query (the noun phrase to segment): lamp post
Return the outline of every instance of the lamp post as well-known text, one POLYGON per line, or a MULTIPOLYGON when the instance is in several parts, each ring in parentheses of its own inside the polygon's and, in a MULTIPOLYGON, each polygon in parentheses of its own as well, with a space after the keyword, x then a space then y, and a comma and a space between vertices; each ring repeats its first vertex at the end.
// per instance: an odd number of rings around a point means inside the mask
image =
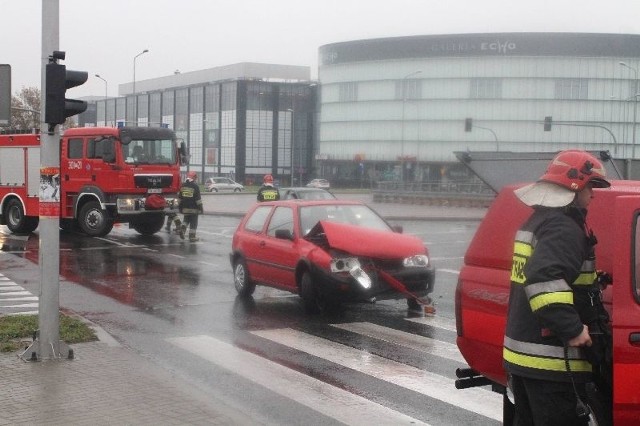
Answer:
POLYGON ((295 113, 294 109, 290 108, 286 110, 290 112, 291 112, 291 161, 290 159, 291 165, 290 174, 291 186, 294 186, 293 182, 294 178, 294 158, 295 126, 294 115, 295 113))
POLYGON ((404 149, 405 115, 406 93, 406 80, 410 77, 420 74, 423 71, 418 70, 404 76, 402 80, 402 112, 401 135, 401 180, 404 184, 405 178, 405 157, 404 149))
POLYGON ((634 72, 634 97, 633 95, 634 101, 633 116, 632 139, 632 159, 635 159, 636 137, 637 114, 637 110, 638 78, 638 70, 624 62, 620 61, 619 64, 624 67, 628 68, 634 72))
POLYGON ((103 81, 105 85, 105 107, 104 105, 105 111, 105 127, 107 124, 107 108, 108 88, 108 84, 107 80, 102 77, 98 74, 95 74, 95 76, 103 81))
POLYGON ((137 107, 136 86, 136 61, 138 57, 150 51, 148 49, 144 49, 143 51, 135 56, 133 60, 133 87, 134 109, 134 118, 136 125, 138 120, 137 113, 137 107))

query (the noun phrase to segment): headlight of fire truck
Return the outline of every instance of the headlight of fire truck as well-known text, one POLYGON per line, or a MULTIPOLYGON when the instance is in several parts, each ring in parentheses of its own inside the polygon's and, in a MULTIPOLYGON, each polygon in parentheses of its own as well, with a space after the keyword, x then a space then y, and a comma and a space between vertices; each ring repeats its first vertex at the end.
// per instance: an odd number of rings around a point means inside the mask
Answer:
POLYGON ((140 206, 138 199, 128 198, 118 198, 117 201, 117 209, 119 213, 126 212, 133 212, 139 210, 140 206))
POLYGON ((429 259, 427 255, 414 255, 403 259, 403 266, 406 267, 428 267, 429 265, 429 259))

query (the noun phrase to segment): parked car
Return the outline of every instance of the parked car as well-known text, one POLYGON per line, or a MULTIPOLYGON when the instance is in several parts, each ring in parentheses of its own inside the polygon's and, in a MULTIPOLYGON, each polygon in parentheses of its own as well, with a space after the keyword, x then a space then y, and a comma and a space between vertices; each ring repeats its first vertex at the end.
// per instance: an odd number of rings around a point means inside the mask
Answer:
POLYGON ((281 199, 293 199, 316 200, 321 200, 336 199, 335 195, 324 189, 319 188, 305 187, 293 187, 289 188, 280 188, 279 190, 281 199))
POLYGON ((244 190, 244 186, 236 182, 229 178, 225 177, 214 177, 208 178, 205 182, 205 189, 209 192, 231 191, 236 192, 240 192, 244 190))
POLYGON ((364 202, 337 200, 318 201, 304 200, 282 200, 255 204, 242 220, 234 234, 230 259, 234 274, 235 287, 240 296, 248 297, 253 294, 256 285, 266 285, 299 294, 307 311, 314 313, 343 302, 406 297, 410 308, 417 306, 416 297, 423 297, 433 291, 435 273, 428 251, 421 239, 400 233, 401 229, 392 227, 364 202))
POLYGON ((310 187, 328 189, 330 188, 330 184, 328 180, 324 179, 313 179, 305 186, 310 187))

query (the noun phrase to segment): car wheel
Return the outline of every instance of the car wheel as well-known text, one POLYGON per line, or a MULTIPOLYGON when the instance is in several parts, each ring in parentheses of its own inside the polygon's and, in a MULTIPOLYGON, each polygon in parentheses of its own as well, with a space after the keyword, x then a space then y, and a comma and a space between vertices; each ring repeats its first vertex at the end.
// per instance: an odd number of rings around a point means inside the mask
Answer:
POLYGON ((243 258, 238 258, 235 264, 234 269, 234 285, 237 292, 240 296, 247 297, 251 296, 255 290, 255 285, 250 278, 246 263, 243 258))
POLYGON ((309 272, 304 272, 300 284, 300 295, 303 301, 305 311, 310 314, 316 314, 320 313, 326 309, 326 304, 324 298, 319 292, 316 284, 313 280, 309 272))
POLYGON ((105 210, 102 210, 99 202, 95 201, 89 201, 81 209, 79 213, 78 222, 81 229, 87 235, 94 237, 101 237, 106 235, 113 229, 113 221, 105 210))
POLYGON ((9 201, 6 206, 4 212, 4 216, 6 224, 10 231, 16 234, 29 234, 37 228, 39 221, 39 217, 27 217, 20 201, 14 198, 9 201))
POLYGON ((238 193, 242 191, 241 190, 240 188, 236 188, 235 187, 234 192, 238 193))

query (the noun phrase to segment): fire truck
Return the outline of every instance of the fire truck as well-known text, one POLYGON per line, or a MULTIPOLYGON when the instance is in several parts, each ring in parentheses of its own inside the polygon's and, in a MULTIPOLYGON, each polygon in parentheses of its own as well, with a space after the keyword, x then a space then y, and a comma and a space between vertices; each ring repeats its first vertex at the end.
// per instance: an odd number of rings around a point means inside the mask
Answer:
POLYGON ((0 224, 7 226, 11 232, 18 234, 30 233, 37 228, 40 217, 59 217, 61 229, 79 230, 90 236, 103 236, 108 234, 116 223, 128 223, 129 227, 144 235, 154 234, 163 227, 166 214, 177 213, 177 195, 180 184, 180 161, 186 157, 185 144, 178 145, 174 132, 166 128, 142 127, 89 127, 66 129, 60 140, 60 167, 40 168, 40 151, 41 139, 39 134, 16 134, 0 135, 0 224))

